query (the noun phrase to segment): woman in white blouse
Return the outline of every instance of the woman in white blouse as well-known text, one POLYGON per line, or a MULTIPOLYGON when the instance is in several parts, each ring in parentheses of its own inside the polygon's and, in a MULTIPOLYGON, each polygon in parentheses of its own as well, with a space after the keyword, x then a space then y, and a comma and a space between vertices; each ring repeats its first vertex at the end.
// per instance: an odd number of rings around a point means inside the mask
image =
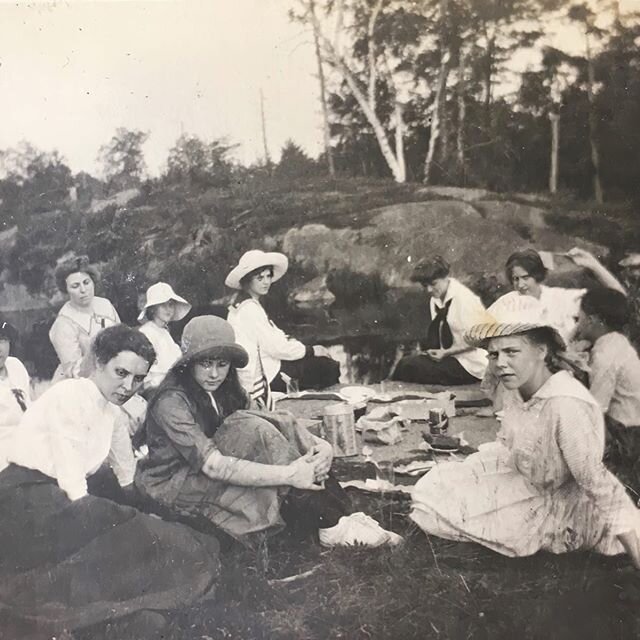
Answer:
POLYGON ((228 320, 234 329, 238 342, 249 354, 248 366, 238 370, 240 382, 254 400, 266 406, 270 404, 270 391, 286 391, 286 386, 282 378, 278 375, 281 371, 298 382, 300 389, 311 388, 322 389, 337 383, 340 375, 339 364, 331 358, 327 349, 320 345, 309 347, 287 335, 270 320, 261 303, 270 290, 272 283, 280 279, 288 270, 288 260, 286 256, 276 252, 266 253, 260 250, 252 250, 245 253, 224 282, 229 287, 239 291, 229 309, 228 320))
POLYGON ((162 521, 115 502, 89 494, 87 478, 107 461, 124 489, 123 498, 132 493, 135 463, 126 427, 117 420, 119 409, 143 382, 156 355, 145 335, 122 324, 100 331, 92 345, 92 369, 88 378, 65 380, 51 387, 26 411, 8 449, 9 466, 0 473, 0 503, 9 517, 0 518, 0 626, 8 637, 22 637, 25 625, 37 625, 42 637, 120 618, 147 609, 161 610, 190 605, 209 593, 218 574, 218 544, 212 537, 199 534, 185 526, 162 521))
POLYGON ((17 336, 15 329, 8 322, 0 321, 0 470, 6 467, 6 454, 7 442, 30 403, 31 394, 30 377, 25 367, 19 359, 10 355, 11 347, 17 336))
POLYGON ((60 291, 68 296, 68 300, 61 308, 49 332, 49 336, 60 362, 53 378, 54 383, 66 378, 75 378, 85 376, 89 369, 88 355, 92 341, 101 330, 120 322, 119 315, 109 300, 95 295, 95 287, 98 281, 98 271, 91 265, 87 256, 72 256, 60 263, 55 270, 56 283, 60 291))
POLYGON ((144 306, 137 320, 141 323, 140 331, 151 341, 156 353, 156 358, 143 385, 145 391, 157 388, 172 367, 182 354, 179 346, 173 339, 168 328, 169 323, 181 320, 191 311, 191 304, 175 293, 169 284, 162 282, 158 282, 147 289, 144 306))
POLYGON ((624 487, 603 465, 605 430, 602 411, 587 389, 567 372, 559 369, 556 356, 565 345, 558 331, 543 320, 544 310, 537 300, 529 296, 498 300, 488 311, 490 319, 471 328, 466 337, 470 345, 487 348, 491 368, 507 389, 514 392, 514 401, 506 405, 497 442, 485 445, 462 463, 440 464, 414 487, 412 519, 428 534, 459 541, 475 542, 508 556, 527 556, 542 550, 560 553, 578 550, 592 550, 609 555, 627 552, 636 568, 640 568, 640 513, 627 494, 624 487))

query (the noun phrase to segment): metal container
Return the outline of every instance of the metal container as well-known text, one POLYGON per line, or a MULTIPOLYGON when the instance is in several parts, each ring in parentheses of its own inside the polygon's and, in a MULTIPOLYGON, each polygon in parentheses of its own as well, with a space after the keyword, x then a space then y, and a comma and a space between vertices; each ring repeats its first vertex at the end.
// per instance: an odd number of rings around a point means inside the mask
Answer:
POLYGON ((344 457, 353 456, 358 454, 358 450, 355 427, 354 411, 352 406, 345 403, 327 405, 324 409, 322 419, 322 437, 332 444, 335 457, 344 457))
POLYGON ((435 435, 448 432, 448 418, 446 412, 443 408, 434 408, 429 410, 429 415, 430 433, 435 435))

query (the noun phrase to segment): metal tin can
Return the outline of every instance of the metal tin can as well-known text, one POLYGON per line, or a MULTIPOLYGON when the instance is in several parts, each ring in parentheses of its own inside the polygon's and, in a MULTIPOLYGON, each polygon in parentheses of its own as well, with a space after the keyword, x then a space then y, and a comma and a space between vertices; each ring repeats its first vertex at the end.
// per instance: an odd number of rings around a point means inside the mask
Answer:
POLYGON ((355 427, 354 412, 353 407, 347 404, 340 403, 326 406, 323 412, 323 416, 322 437, 332 444, 335 457, 346 457, 358 454, 358 450, 355 427))
POLYGON ((448 429, 448 418, 446 412, 443 408, 434 408, 429 410, 429 415, 430 433, 434 435, 445 433, 448 429))

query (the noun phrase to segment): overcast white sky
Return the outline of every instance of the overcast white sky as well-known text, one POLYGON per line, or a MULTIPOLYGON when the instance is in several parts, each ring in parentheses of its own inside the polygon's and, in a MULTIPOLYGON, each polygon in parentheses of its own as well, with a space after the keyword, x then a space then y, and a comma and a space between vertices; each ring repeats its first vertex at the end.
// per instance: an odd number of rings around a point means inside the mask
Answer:
MULTIPOLYGON (((96 158, 99 147, 109 139, 117 127, 139 128, 151 132, 144 150, 150 170, 155 175, 162 167, 170 147, 182 131, 208 139, 224 136, 241 145, 236 155, 240 161, 248 163, 262 156, 259 98, 260 89, 264 91, 270 153, 277 158, 284 142, 290 136, 314 156, 320 151, 322 136, 314 55, 310 37, 288 19, 289 0, 165 0, 92 2, 79 0, 50 4, 36 3, 11 4, 0 1, 0 94, 3 98, 0 122, 0 149, 10 148, 25 138, 44 150, 59 149, 73 170, 97 171, 96 158)), ((640 0, 623 0, 623 8, 640 7, 640 0)))

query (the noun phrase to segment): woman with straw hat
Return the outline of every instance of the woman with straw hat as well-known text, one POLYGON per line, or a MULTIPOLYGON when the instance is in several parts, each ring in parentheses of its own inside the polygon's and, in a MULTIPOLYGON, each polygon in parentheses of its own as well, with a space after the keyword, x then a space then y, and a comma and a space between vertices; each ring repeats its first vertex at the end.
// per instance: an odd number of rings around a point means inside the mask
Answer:
POLYGON ((191 304, 175 293, 171 286, 164 282, 158 282, 149 287, 146 292, 145 303, 138 317, 138 322, 142 323, 139 330, 150 340, 156 352, 157 360, 151 367, 143 387, 145 391, 158 387, 174 363, 182 356, 179 345, 175 343, 168 329, 168 324, 183 319, 191 309, 191 304))
POLYGON ((216 316, 198 316, 186 325, 182 338, 182 357, 176 362, 150 402, 145 423, 149 456, 138 465, 136 485, 159 512, 182 520, 205 531, 220 531, 250 546, 265 533, 278 531, 286 522, 309 531, 334 528, 348 511, 348 499, 336 480, 329 474, 333 456, 331 445, 301 428, 289 414, 251 411, 248 396, 239 383, 237 370, 247 365, 249 355, 237 341, 230 323, 216 316))
POLYGON ((339 364, 331 358, 326 348, 320 345, 309 347, 297 340, 288 336, 271 321, 261 303, 262 298, 267 295, 273 282, 281 279, 288 269, 288 258, 281 253, 250 250, 245 253, 227 276, 225 283, 228 287, 239 291, 229 310, 228 319, 235 331, 239 342, 247 351, 249 363, 239 371, 240 381, 253 400, 259 401, 263 406, 270 406, 270 391, 286 391, 286 385, 280 372, 298 381, 300 389, 310 388, 321 389, 337 383, 340 375, 339 364))
POLYGON ((557 554, 587 548, 610 556, 627 551, 636 567, 640 569, 640 514, 621 484, 603 465, 605 434, 602 410, 587 389, 561 367, 556 357, 565 344, 560 334, 544 320, 544 311, 539 302, 530 295, 498 300, 488 310, 488 320, 471 328, 465 337, 469 344, 487 349, 492 370, 508 390, 513 391, 513 401, 505 406, 501 429, 495 443, 485 446, 462 462, 439 465, 418 482, 414 490, 411 518, 428 534, 459 541, 477 542, 507 556, 527 556, 543 549, 557 554))

